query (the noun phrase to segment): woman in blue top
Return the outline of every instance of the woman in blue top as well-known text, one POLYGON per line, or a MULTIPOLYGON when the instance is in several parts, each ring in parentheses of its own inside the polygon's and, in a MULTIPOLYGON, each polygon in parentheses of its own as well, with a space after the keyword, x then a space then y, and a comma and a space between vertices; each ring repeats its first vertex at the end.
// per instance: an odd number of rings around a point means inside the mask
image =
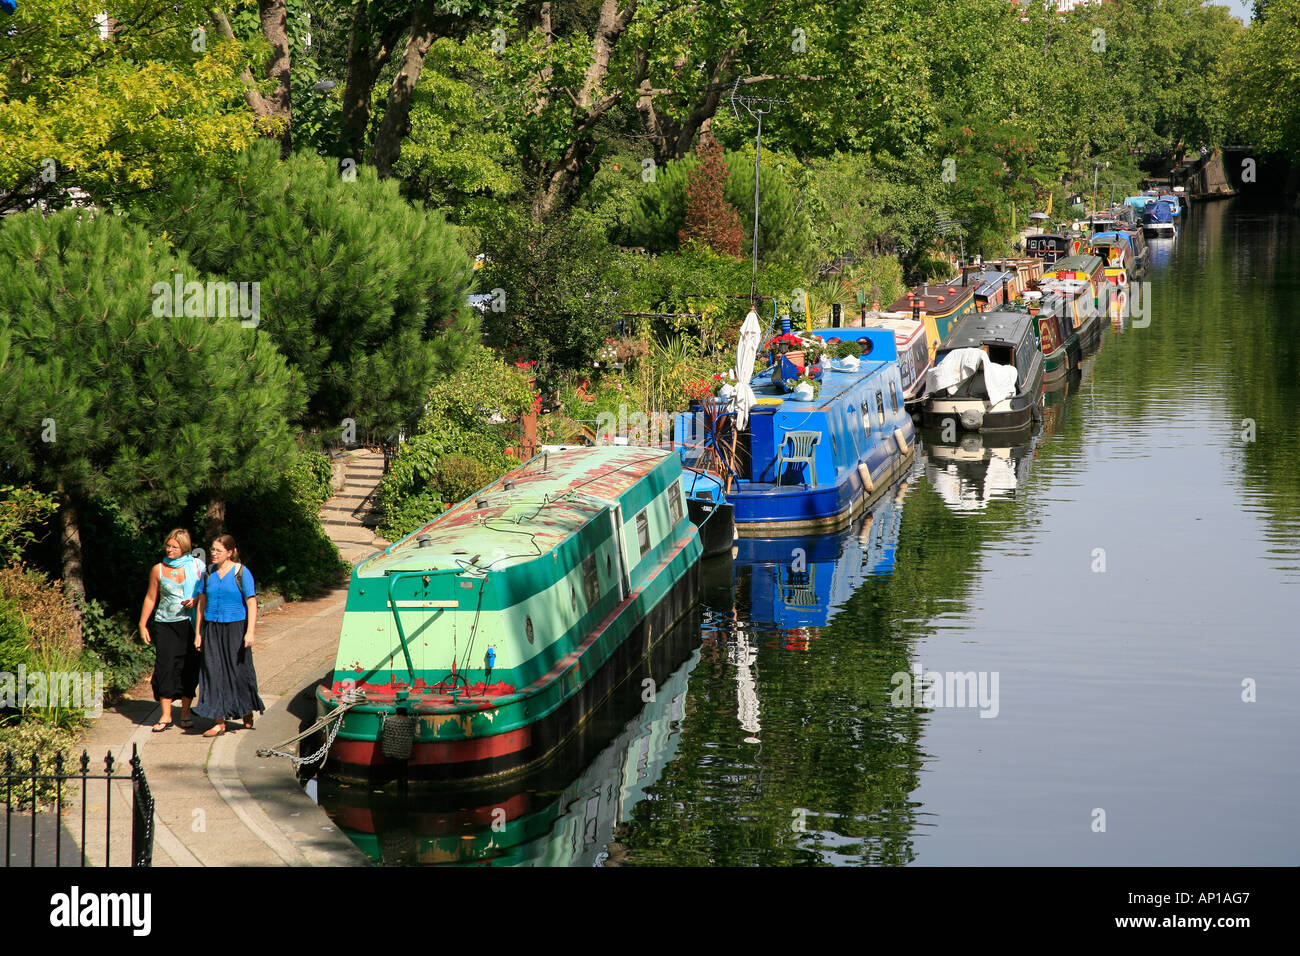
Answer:
POLYGON ((257 612, 255 585, 251 572, 237 561, 238 553, 233 536, 223 535, 213 541, 211 551, 214 567, 206 576, 198 607, 198 634, 194 645, 202 651, 199 701, 194 709, 199 715, 217 722, 202 736, 215 737, 225 732, 227 720, 242 719, 245 727, 253 727, 253 712, 264 713, 264 707, 259 695, 252 658, 257 612))
POLYGON ((191 708, 199 675, 199 655, 195 648, 195 610, 202 573, 201 563, 189 554, 191 539, 185 529, 173 529, 164 541, 166 559, 151 569, 150 578, 139 621, 139 631, 144 642, 155 646, 156 660, 152 681, 153 696, 161 705, 161 719, 152 729, 156 733, 164 732, 172 723, 173 700, 180 699, 182 703, 180 726, 187 729, 192 727, 191 708))

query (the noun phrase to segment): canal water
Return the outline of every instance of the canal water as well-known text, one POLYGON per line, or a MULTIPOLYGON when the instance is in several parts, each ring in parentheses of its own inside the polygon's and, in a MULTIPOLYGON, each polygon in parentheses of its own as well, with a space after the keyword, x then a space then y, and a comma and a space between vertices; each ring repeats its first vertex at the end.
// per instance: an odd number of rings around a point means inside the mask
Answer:
POLYGON ((1296 623, 1300 606, 1300 229, 1295 219, 1219 202, 1196 207, 1176 240, 1155 243, 1148 314, 1111 327, 1079 380, 1050 395, 1044 423, 1018 445, 921 446, 911 474, 843 535, 754 546, 705 565, 703 602, 556 760, 525 778, 473 791, 386 793, 314 783, 324 808, 373 859, 387 865, 481 862, 503 865, 1137 865, 1294 865, 1300 848, 1300 678, 1296 623))

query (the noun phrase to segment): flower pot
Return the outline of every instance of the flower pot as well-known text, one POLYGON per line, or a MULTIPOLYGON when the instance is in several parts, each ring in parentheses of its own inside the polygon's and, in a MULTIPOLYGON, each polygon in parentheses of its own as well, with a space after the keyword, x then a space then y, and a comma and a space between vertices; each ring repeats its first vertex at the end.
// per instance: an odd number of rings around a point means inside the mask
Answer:
POLYGON ((812 401, 815 396, 813 386, 807 383, 801 383, 795 387, 793 394, 793 398, 798 401, 812 401))

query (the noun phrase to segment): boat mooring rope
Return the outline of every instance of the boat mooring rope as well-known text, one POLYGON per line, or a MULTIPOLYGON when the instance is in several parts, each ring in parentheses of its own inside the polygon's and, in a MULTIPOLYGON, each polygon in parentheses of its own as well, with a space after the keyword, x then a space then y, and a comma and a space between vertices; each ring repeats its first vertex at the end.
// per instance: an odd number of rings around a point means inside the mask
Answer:
POLYGON ((288 758, 293 764, 295 771, 305 765, 315 763, 326 755, 331 747, 342 724, 342 719, 352 707, 365 701, 365 695, 353 687, 340 693, 338 706, 329 714, 298 735, 282 743, 278 747, 285 747, 323 728, 332 721, 333 725, 324 744, 312 755, 304 757, 276 748, 257 749, 257 757, 279 756, 288 758))

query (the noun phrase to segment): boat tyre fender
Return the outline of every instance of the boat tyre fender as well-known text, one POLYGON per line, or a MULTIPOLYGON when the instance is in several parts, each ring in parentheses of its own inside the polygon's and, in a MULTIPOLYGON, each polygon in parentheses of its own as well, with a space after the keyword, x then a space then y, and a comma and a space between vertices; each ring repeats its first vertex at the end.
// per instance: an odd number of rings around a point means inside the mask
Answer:
POLYGON ((909 450, 909 446, 903 434, 901 429, 896 428, 893 433, 898 449, 899 453, 904 456, 908 454, 909 450))
POLYGON ((393 760, 406 760, 410 758, 413 749, 415 722, 411 717, 403 715, 387 715, 382 725, 381 736, 381 750, 384 757, 393 760))
POLYGON ((871 474, 869 465, 861 461, 857 467, 858 472, 863 484, 864 489, 868 494, 873 493, 875 489, 871 474))

